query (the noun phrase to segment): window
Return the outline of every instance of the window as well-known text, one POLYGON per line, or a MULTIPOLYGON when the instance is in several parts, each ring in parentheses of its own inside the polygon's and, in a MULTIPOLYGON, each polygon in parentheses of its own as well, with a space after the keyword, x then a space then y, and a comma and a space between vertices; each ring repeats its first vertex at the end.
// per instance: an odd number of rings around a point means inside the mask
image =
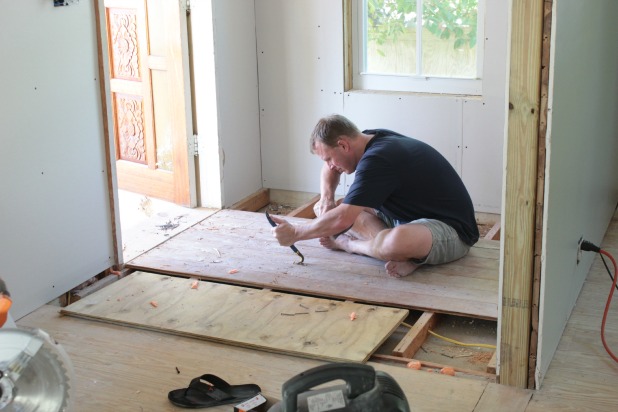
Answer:
POLYGON ((352 88, 357 89, 481 95, 483 28, 483 0, 351 0, 352 40, 352 88))

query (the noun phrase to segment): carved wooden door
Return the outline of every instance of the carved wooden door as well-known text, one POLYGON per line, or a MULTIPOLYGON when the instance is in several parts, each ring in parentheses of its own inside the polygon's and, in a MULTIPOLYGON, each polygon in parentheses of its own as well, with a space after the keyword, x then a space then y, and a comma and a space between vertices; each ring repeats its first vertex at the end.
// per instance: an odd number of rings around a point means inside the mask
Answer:
POLYGON ((183 33, 186 28, 185 14, 180 8, 178 1, 162 0, 104 0, 109 57, 111 97, 115 139, 117 176, 119 188, 174 202, 186 206, 195 206, 194 157, 189 153, 190 119, 190 100, 185 99, 189 91, 186 58, 186 42, 183 33))

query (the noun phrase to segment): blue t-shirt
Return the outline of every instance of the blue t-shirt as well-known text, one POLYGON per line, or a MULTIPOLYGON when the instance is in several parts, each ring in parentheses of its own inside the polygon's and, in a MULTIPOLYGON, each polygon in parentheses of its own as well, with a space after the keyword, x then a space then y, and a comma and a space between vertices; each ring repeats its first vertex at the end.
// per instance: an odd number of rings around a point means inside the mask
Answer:
POLYGON ((436 149, 421 141, 384 129, 364 130, 363 133, 374 136, 368 143, 356 169, 355 179, 343 202, 348 204, 378 209, 388 216, 405 223, 421 218, 436 219, 453 227, 464 242, 469 245, 476 243, 479 237, 472 201, 460 177, 452 166, 436 149))

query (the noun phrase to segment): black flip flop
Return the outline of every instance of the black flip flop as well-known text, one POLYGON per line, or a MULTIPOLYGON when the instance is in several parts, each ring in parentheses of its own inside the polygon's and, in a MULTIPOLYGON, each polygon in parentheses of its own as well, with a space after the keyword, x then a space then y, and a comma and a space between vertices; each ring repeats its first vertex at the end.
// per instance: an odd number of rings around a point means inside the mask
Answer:
POLYGON ((222 379, 212 374, 205 374, 192 380, 187 388, 173 390, 169 392, 168 397, 171 403, 177 406, 196 409, 228 404, 237 402, 239 403, 256 395, 261 392, 261 388, 256 384, 231 385, 222 379))

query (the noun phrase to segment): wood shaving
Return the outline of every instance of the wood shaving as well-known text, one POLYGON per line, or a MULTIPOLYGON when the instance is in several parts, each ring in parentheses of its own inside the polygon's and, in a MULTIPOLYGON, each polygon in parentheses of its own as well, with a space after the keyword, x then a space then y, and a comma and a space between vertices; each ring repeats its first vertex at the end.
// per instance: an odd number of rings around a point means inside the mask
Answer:
POLYGON ((158 303, 155 301, 151 301, 150 304, 152 306, 155 308, 159 307, 158 306, 158 303))
POLYGON ((239 272, 239 270, 237 269, 230 269, 228 272, 228 274, 234 274, 239 272))

